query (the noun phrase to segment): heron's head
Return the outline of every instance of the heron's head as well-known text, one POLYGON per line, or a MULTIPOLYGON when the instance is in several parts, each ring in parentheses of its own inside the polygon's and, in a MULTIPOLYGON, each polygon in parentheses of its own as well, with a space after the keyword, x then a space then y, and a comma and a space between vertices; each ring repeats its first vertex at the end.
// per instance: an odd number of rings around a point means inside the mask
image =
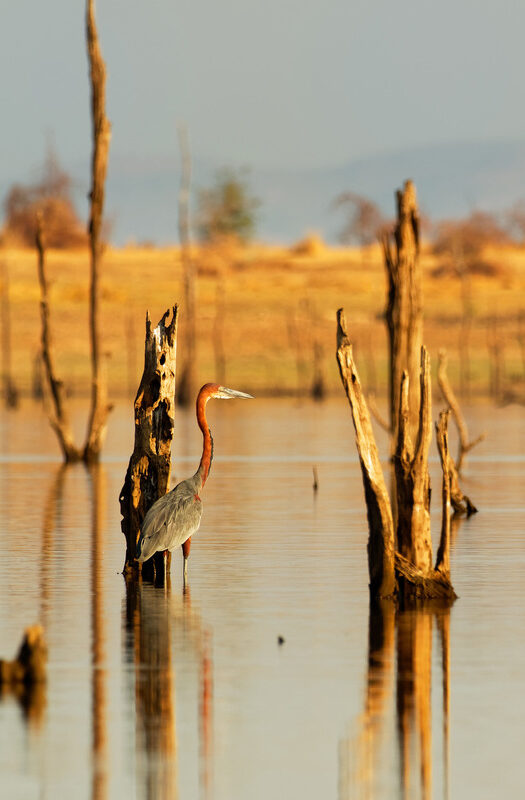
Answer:
POLYGON ((252 395, 239 391, 218 385, 216 385, 212 391, 210 396, 215 399, 232 399, 236 398, 245 399, 254 399, 252 395))
POLYGON ((203 385, 198 394, 196 403, 197 411, 205 406, 209 399, 232 399, 236 398, 245 399, 254 399, 249 394, 228 388, 216 383, 208 383, 203 385))

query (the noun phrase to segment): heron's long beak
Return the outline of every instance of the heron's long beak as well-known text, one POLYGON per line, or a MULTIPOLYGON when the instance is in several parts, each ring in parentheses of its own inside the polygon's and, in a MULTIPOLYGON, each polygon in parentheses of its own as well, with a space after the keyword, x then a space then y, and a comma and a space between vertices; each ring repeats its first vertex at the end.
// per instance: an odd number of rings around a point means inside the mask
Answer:
POLYGON ((254 399, 252 395, 232 389, 226 387, 220 386, 217 392, 214 396, 218 399, 231 399, 235 398, 246 399, 254 399))

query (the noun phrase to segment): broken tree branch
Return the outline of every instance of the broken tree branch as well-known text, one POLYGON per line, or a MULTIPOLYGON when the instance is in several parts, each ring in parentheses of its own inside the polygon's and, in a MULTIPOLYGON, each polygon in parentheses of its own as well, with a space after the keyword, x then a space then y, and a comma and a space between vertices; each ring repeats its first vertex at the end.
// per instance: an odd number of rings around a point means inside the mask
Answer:
POLYGON ((394 527, 390 503, 374 437, 369 413, 353 357, 352 348, 346 332, 346 326, 343 308, 337 311, 337 358, 342 382, 350 404, 356 436, 357 447, 360 460, 366 499, 369 529, 368 556, 370 583, 370 589, 374 597, 391 597, 395 592, 394 559, 394 527))
MULTIPOLYGON (((41 339, 42 357, 52 402, 52 404, 46 403, 50 423, 57 436, 66 463, 78 462, 82 456, 82 452, 75 444, 63 391, 63 383, 57 378, 55 369, 50 322, 50 313, 48 284, 45 267, 45 239, 42 212, 37 214, 36 245, 38 256, 38 275, 41 298, 40 302, 41 316, 41 339)), ((44 399, 46 394, 44 389, 44 399)))
POLYGON ((466 454, 478 444, 485 439, 487 434, 483 433, 473 440, 469 441, 468 429, 459 404, 457 400, 447 375, 448 356, 445 349, 440 349, 438 353, 438 370, 437 372, 438 384, 445 400, 452 413, 458 432, 459 439, 458 456, 455 463, 456 471, 460 473, 466 454))
POLYGON ((440 540, 436 561, 435 569, 441 572, 448 580, 450 577, 450 552, 451 530, 450 518, 451 484, 450 466, 451 460, 449 453, 448 434, 448 428, 449 410, 440 412, 439 420, 436 424, 436 437, 441 461, 443 477, 442 482, 442 524, 440 540))
POLYGON ((376 398, 374 393, 370 392, 368 394, 368 407, 370 412, 373 417, 383 430, 384 430, 388 433, 391 433, 390 425, 380 412, 376 402, 376 398))
POLYGON ((18 406, 19 400, 19 391, 13 378, 11 356, 12 351, 11 332, 11 315, 9 293, 9 272, 6 258, 0 257, 0 325, 1 341, 0 345, 1 353, 1 380, 3 396, 6 408, 14 409, 18 406))
POLYGON ((447 449, 449 462, 448 469, 450 476, 451 503, 456 513, 465 513, 469 516, 478 511, 470 499, 461 489, 459 481, 459 467, 463 464, 465 454, 486 437, 484 433, 476 439, 469 443, 467 426, 462 415, 460 407, 449 382, 446 370, 448 361, 446 351, 441 349, 438 356, 438 382, 442 393, 451 411, 457 426, 459 437, 459 452, 457 464, 453 459, 447 449))

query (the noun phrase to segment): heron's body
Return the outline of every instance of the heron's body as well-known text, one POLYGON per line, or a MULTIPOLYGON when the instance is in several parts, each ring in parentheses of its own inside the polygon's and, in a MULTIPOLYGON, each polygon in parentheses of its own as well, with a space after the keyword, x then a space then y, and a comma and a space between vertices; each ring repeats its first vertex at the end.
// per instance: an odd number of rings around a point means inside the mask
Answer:
POLYGON ((192 477, 181 482, 172 490, 159 499, 148 511, 143 522, 139 541, 140 551, 138 557, 139 562, 146 561, 158 551, 173 550, 182 545, 199 529, 203 508, 199 493, 203 485, 197 473, 192 477))
POLYGON ((159 551, 172 551, 182 544, 184 559, 184 575, 186 579, 190 540, 191 536, 199 529, 203 509, 200 494, 208 476, 213 456, 213 441, 205 413, 206 404, 210 398, 225 399, 238 398, 250 398, 250 395, 223 387, 217 384, 205 384, 198 394, 196 406, 197 421, 203 435, 203 451, 199 467, 193 476, 183 481, 153 504, 144 517, 137 546, 137 557, 140 563, 146 561, 159 551))

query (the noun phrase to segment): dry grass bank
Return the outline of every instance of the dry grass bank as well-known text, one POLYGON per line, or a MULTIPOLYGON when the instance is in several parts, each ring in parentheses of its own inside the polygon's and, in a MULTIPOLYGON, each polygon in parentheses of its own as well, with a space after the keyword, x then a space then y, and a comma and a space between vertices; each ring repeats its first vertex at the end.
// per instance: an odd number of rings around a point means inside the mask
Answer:
MULTIPOLYGON (((227 248, 195 251, 198 268, 198 377, 203 381, 216 378, 215 341, 222 340, 226 361, 226 383, 259 394, 308 392, 313 378, 313 351, 317 344, 328 392, 340 391, 335 361, 335 310, 344 305, 363 381, 381 393, 385 390, 386 339, 382 314, 385 303, 385 278, 379 246, 365 250, 328 248, 314 238, 290 249, 259 245, 243 249, 227 248)), ((425 340, 434 358, 440 345, 449 349, 451 380, 459 385, 459 347, 467 336, 470 365, 470 387, 472 398, 489 393, 491 366, 489 346, 495 334, 502 352, 505 386, 523 389, 523 355, 525 279, 525 249, 509 248, 490 254, 498 269, 495 277, 475 276, 470 280, 468 307, 471 323, 469 332, 461 325, 465 306, 458 278, 432 276, 438 263, 427 249, 423 254, 425 313, 425 340), (496 327, 489 321, 496 316, 496 327)), ((156 322, 169 305, 182 299, 180 249, 108 249, 102 263, 102 316, 111 395, 133 395, 141 372, 146 308, 156 322)), ((49 251, 48 272, 51 283, 52 319, 58 368, 68 387, 78 395, 88 391, 88 251, 49 251)), ((1 255, 8 269, 11 324, 11 352, 16 381, 24 393, 30 392, 40 333, 39 302, 35 253, 28 250, 4 250, 1 255)))

